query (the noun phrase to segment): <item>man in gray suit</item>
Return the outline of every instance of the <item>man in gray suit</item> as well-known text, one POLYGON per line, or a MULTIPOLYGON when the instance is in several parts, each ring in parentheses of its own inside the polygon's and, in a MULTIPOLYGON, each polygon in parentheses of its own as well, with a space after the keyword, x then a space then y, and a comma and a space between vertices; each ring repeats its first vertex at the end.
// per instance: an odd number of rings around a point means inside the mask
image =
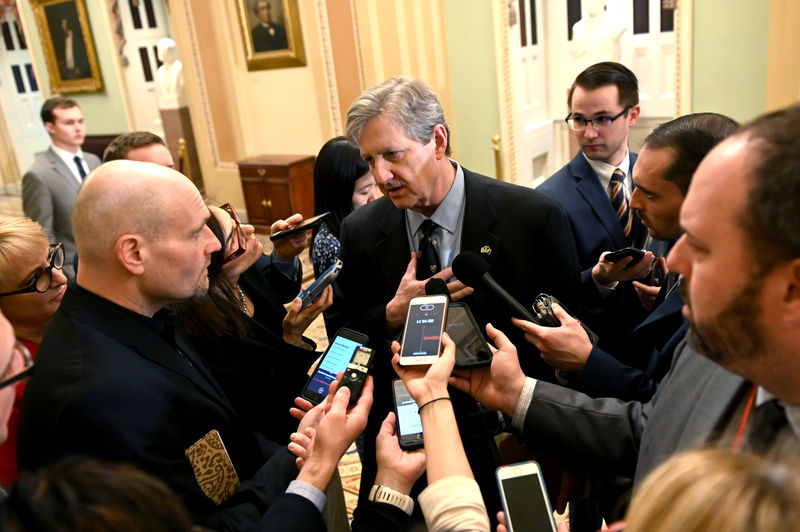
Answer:
POLYGON ((504 411, 532 445, 580 469, 635 476, 634 484, 675 451, 711 442, 726 448, 762 450, 780 436, 785 447, 797 452, 800 427, 800 260, 800 172, 796 161, 800 148, 800 105, 759 117, 711 151, 697 169, 681 210, 680 223, 684 233, 668 256, 669 268, 683 275, 684 316, 692 323, 687 344, 678 347, 671 369, 652 399, 646 403, 592 398, 572 390, 527 378, 520 369, 514 346, 499 331, 488 331, 499 349, 490 368, 462 374, 453 380, 456 387, 473 395, 484 406, 504 411), (762 431, 767 410, 776 411, 775 421, 762 431))
POLYGON ((74 277, 73 261, 76 251, 71 221, 72 207, 83 178, 101 163, 98 157, 90 153, 84 153, 81 148, 87 132, 82 111, 74 100, 61 97, 51 97, 42 105, 41 116, 45 128, 50 135, 52 143, 48 150, 38 157, 23 177, 22 188, 23 210, 25 215, 36 221, 42 226, 51 242, 59 242, 63 244, 66 258, 63 271, 70 278, 74 277))

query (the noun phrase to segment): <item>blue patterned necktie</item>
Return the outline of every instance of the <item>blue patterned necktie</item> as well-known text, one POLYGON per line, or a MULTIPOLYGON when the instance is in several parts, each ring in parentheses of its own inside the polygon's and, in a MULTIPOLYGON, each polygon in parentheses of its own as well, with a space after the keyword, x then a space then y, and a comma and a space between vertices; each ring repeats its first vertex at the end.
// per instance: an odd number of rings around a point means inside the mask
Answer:
POLYGON ((632 217, 626 196, 625 197, 624 182, 625 174, 619 169, 615 169, 608 186, 608 193, 613 207, 620 221, 621 226, 626 237, 630 240, 632 225, 632 217))

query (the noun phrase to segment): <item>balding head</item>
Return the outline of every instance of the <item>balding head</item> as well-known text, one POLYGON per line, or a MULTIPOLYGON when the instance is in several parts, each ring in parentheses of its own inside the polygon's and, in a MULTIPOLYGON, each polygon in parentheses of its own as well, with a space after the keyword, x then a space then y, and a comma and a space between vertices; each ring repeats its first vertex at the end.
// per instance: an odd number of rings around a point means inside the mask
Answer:
POLYGON ((118 160, 103 164, 93 172, 81 188, 74 204, 72 223, 79 255, 83 261, 88 260, 103 262, 112 258, 114 246, 119 237, 127 233, 137 234, 151 238, 157 238, 159 230, 164 228, 165 217, 169 217, 171 212, 170 204, 175 201, 175 194, 182 193, 201 198, 194 185, 184 176, 178 172, 156 164, 124 160, 118 160))
POLYGON ((73 208, 73 227, 81 263, 77 281, 80 285, 125 307, 150 316, 165 305, 205 293, 208 285, 207 267, 211 253, 220 247, 219 242, 205 224, 210 214, 198 190, 185 176, 165 166, 128 160, 118 160, 103 164, 87 178, 80 190, 73 208))

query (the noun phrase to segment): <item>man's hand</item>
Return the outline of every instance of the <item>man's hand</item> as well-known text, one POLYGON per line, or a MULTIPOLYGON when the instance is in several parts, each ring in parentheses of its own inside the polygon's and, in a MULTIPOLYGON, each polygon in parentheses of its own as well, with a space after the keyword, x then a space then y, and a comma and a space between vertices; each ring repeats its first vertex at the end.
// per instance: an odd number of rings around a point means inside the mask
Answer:
POLYGON ((449 396, 447 389, 449 377, 452 373, 455 362, 455 344, 447 333, 443 333, 442 338, 443 352, 431 366, 400 366, 399 362, 400 344, 396 341, 391 342, 393 355, 392 362, 395 371, 405 384, 410 394, 415 400, 420 405, 436 398, 449 396))
MULTIPOLYGON (((348 408, 350 393, 349 387, 334 388, 332 383, 330 392, 325 402, 314 408, 327 408, 313 436, 311 452, 307 453, 297 480, 313 485, 324 492, 340 458, 366 426, 368 414, 372 404, 374 384, 372 377, 368 376, 365 382, 358 402, 352 407, 348 408)), ((304 429, 301 422, 298 432, 305 434, 300 429, 304 429)), ((311 412, 304 419, 308 418, 311 412)))
MULTIPOLYGON (((428 280, 435 278, 446 280, 453 277, 452 268, 448 267, 434 275, 430 279, 418 281, 416 277, 417 261, 417 254, 412 252, 406 271, 402 277, 396 293, 386 306, 386 314, 387 332, 393 333, 399 330, 404 324, 409 303, 412 298, 425 295, 425 285, 428 280)), ((458 281, 446 283, 452 300, 456 301, 472 293, 473 289, 458 281)))
MULTIPOLYGON (((299 234, 273 241, 273 248, 276 256, 280 261, 288 262, 298 255, 308 246, 309 242, 310 228, 309 230, 299 234)), ((270 235, 274 234, 279 231, 289 229, 302 223, 303 217, 301 214, 297 213, 284 220, 278 220, 273 223, 270 228, 270 235)))
MULTIPOLYGON (((660 290, 660 286, 651 286, 634 280, 633 285, 642 305, 645 309, 650 310, 660 290)), ((651 269, 652 270, 659 270, 663 273, 663 277, 666 281, 666 277, 669 272, 665 257, 659 257, 651 269)))
POLYGON ((525 382, 525 376, 520 366, 516 348, 504 334, 487 323, 486 330, 489 338, 498 348, 491 347, 493 354, 492 364, 487 368, 480 368, 469 370, 456 370, 449 380, 449 384, 470 395, 487 408, 501 411, 509 415, 513 415, 525 382))
POLYGON ((386 486, 408 496, 413 485, 420 477, 425 470, 426 460, 424 449, 419 449, 412 451, 405 451, 400 448, 396 430, 395 412, 390 412, 382 423, 376 440, 378 468, 374 484, 386 486))
POLYGON ((330 307, 333 301, 333 290, 331 286, 327 286, 320 295, 315 298, 309 306, 302 308, 302 300, 298 297, 294 299, 287 310, 287 314, 283 321, 283 338, 285 342, 299 347, 303 347, 307 345, 303 340, 303 334, 313 321, 325 310, 330 307))
POLYGON ((592 344, 586 332, 581 326, 579 321, 573 318, 557 304, 553 304, 554 313, 561 323, 561 327, 549 327, 537 325, 529 321, 512 318, 512 323, 525 332, 525 338, 539 349, 542 357, 546 363, 555 368, 569 372, 579 372, 585 364, 592 350, 592 344))
POLYGON ((598 262, 592 269, 591 277, 599 284, 608 288, 614 288, 619 281, 625 281, 644 278, 649 274, 652 263, 655 257, 652 252, 647 251, 642 259, 632 265, 633 257, 625 257, 616 262, 612 262, 605 260, 605 256, 610 252, 603 252, 598 262))

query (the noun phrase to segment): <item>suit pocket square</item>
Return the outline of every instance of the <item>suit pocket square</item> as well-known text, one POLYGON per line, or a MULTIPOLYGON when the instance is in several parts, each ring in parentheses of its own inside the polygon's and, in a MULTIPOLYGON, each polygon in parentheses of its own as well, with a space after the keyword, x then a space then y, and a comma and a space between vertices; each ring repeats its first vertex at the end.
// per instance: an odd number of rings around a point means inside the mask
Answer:
POLYGON ((212 430, 188 448, 185 453, 192 466, 196 480, 206 496, 219 505, 232 495, 241 485, 240 481, 219 433, 216 429, 212 430))

